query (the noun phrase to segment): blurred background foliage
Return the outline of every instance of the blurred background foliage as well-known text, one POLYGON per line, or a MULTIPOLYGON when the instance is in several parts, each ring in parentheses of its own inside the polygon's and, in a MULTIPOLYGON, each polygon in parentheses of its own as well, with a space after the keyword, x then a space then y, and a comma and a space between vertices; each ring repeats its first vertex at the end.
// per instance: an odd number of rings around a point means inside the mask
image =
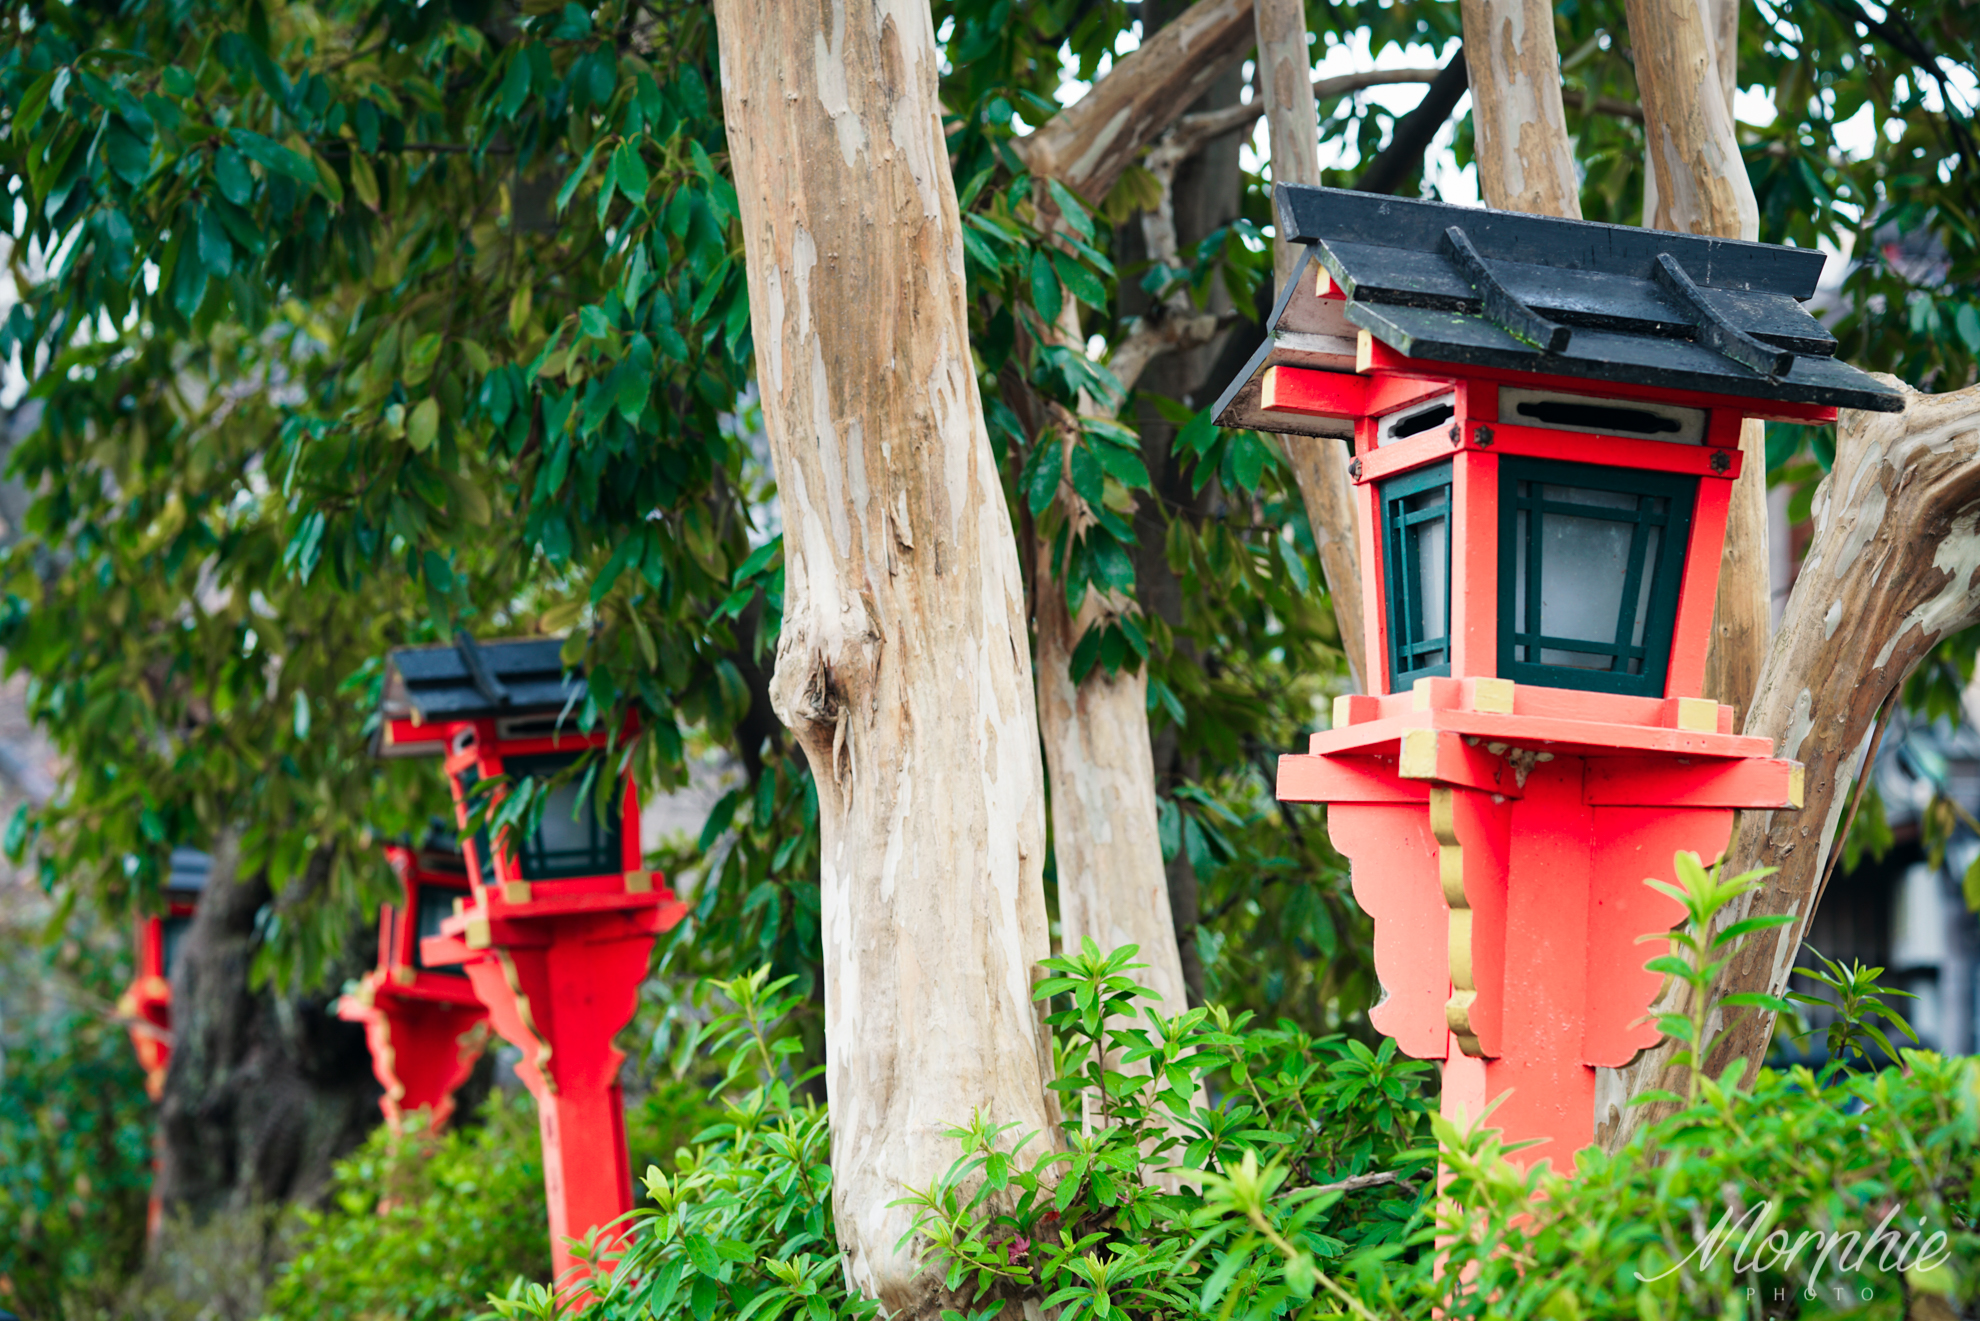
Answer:
MULTIPOLYGON (((810 999, 791 1027, 818 1052, 818 850, 810 775, 767 706, 782 591, 779 510, 752 399, 753 345, 708 5, 468 0, 175 0, 150 6, 27 4, 0 13, 0 217, 17 299, 0 322, 0 350, 31 383, 12 470, 37 496, 23 536, 1 558, 0 644, 63 759, 64 792, 13 820, 6 842, 48 897, 55 932, 154 910, 168 851, 237 827, 272 889, 256 976, 319 995, 353 922, 391 890, 376 844, 447 807, 437 774, 369 756, 383 650, 452 636, 557 632, 591 679, 587 720, 623 702, 642 718, 621 762, 649 792, 716 780, 721 791, 698 836, 649 842, 693 910, 664 944, 638 1033, 659 1058, 694 1015, 681 986, 765 963, 810 999)), ((1120 587, 1139 608, 1085 648, 1081 664, 1148 665, 1165 849, 1198 914, 1184 935, 1208 1001, 1367 1038, 1368 934, 1317 810, 1272 799, 1273 759, 1320 725, 1346 674, 1301 502, 1269 442, 1216 432, 1203 417, 1269 284, 1269 169, 1229 133, 1178 175, 1179 266, 1151 263, 1135 217, 1161 199, 1150 172, 1131 169, 1065 247, 1041 242, 1036 187, 1011 147, 1182 4, 1112 0, 935 0, 982 391, 1021 537, 1040 535, 1026 480, 1062 442, 1025 403, 1104 399, 1112 414, 1077 437, 1119 522, 1085 541, 1068 586, 1120 587), (1155 299, 1178 295, 1222 318, 1222 340, 1125 391, 1106 364, 1155 299), (1044 341, 1065 297, 1092 354, 1044 341)), ((1849 358, 1931 390, 1972 382, 1980 346, 1973 112, 1980 99, 1971 16, 1951 0, 1877 12, 1850 0, 1757 1, 1741 14, 1739 118, 1765 239, 1833 248, 1841 281, 1821 297, 1849 358)), ((144 1111, 118 1037, 93 1009, 35 1020, 50 1070, 11 1051, 0 1150, 44 1140, 45 1088, 104 1074, 54 1154, 46 1189, 114 1148, 90 1196, 120 1208, 142 1183, 144 1111)), ((1639 220, 1644 149, 1622 4, 1568 0, 1555 13, 1588 217, 1639 220)), ((1311 4, 1317 59, 1336 49, 1421 65, 1453 58, 1459 17, 1450 4, 1311 4)), ((1326 183, 1352 186, 1414 97, 1359 93, 1320 104, 1326 183)), ((78 1281, 135 1251, 117 1215, 94 1238, 63 1238, 59 1208, 34 1210, 35 1242, 78 1281)), ((1827 431, 1775 430, 1767 466, 1803 514, 1834 449, 1827 431)), ((1970 680, 1976 638, 1961 635, 1906 692, 1927 709, 1970 680)), ((101 952, 49 956, 98 990, 128 975, 101 952)), ((1463 188, 1460 171, 1406 169, 1401 192, 1463 188)), ((1460 112, 1437 143, 1468 163, 1469 122, 1460 112)), ((1247 96, 1248 64, 1217 96, 1247 96)))

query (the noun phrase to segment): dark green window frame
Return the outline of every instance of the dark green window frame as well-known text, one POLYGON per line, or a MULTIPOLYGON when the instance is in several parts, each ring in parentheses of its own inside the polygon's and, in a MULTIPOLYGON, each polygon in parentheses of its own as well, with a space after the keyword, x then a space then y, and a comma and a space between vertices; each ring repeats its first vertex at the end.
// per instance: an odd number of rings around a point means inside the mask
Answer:
MULTIPOLYGON (((542 827, 551 813, 561 810, 553 804, 546 804, 538 829, 523 837, 515 852, 520 874, 525 881, 559 880, 621 873, 623 869, 621 821, 616 794, 611 800, 610 820, 601 820, 596 808, 595 787, 580 776, 573 786, 584 789, 584 803, 576 821, 558 822, 560 826, 574 824, 584 827, 588 844, 572 849, 549 850, 544 847, 542 827)), ((582 753, 545 753, 503 757, 503 771, 515 782, 530 774, 545 780, 575 763, 582 753)))
POLYGON ((1452 496, 1452 464, 1448 461, 1401 474, 1380 483, 1384 582, 1391 691, 1404 691, 1420 678, 1450 675, 1451 548, 1454 540, 1455 524, 1452 496), (1417 540, 1410 534, 1414 526, 1439 519, 1445 522, 1443 578, 1445 586, 1441 634, 1431 634, 1423 626, 1418 598, 1421 567, 1417 540), (1406 507, 1411 498, 1441 492, 1442 501, 1414 511, 1406 507))
MULTIPOLYGON (((1501 678, 1544 686, 1652 697, 1663 696, 1699 478, 1687 475, 1506 456, 1499 467, 1499 599, 1498 670, 1501 678), (1526 619, 1516 619, 1520 566, 1517 517, 1521 513, 1560 513, 1634 525, 1615 635, 1610 644, 1546 636, 1540 633, 1542 553, 1526 556, 1526 619), (1542 486, 1573 487, 1637 495, 1636 511, 1547 500, 1539 493, 1542 486), (1613 669, 1603 670, 1514 659, 1522 646, 1535 653, 1548 649, 1612 657, 1613 669), (1662 531, 1655 563, 1647 563, 1647 541, 1651 527, 1662 531), (1639 600, 1645 600, 1643 642, 1634 644, 1639 600), (1652 575, 1646 601, 1643 574, 1652 575), (1661 515, 1652 505, 1659 498, 1665 503, 1661 515), (1637 663, 1637 673, 1627 672, 1632 661, 1637 663)), ((1528 517, 1529 530, 1539 521, 1528 517)))

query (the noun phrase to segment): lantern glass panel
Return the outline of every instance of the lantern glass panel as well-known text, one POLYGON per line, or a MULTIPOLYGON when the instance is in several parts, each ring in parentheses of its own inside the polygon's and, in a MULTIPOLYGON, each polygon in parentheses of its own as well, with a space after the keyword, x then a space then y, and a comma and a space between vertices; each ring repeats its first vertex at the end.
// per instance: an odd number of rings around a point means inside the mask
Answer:
POLYGON ((467 971, 463 965, 429 965, 425 960, 420 942, 426 938, 440 936, 442 922, 453 913, 455 900, 466 897, 466 892, 447 886, 422 883, 416 887, 413 961, 415 966, 426 971, 464 977, 467 971))
MULTIPOLYGON (((538 828, 523 840, 517 854, 522 879, 534 881, 613 874, 623 871, 620 813, 614 810, 602 821, 596 809, 595 786, 582 774, 553 788, 544 802, 538 828)), ((548 777, 566 769, 578 760, 578 753, 505 757, 504 770, 516 780, 526 775, 548 777)), ((615 793, 610 800, 616 810, 618 797, 615 793)))
POLYGON ((191 924, 191 914, 173 914, 163 918, 161 924, 161 948, 162 974, 169 979, 191 924))
POLYGON ((1697 478, 1628 469, 1506 457, 1500 462, 1500 674, 1519 682, 1646 696, 1662 696, 1696 490, 1697 478))
POLYGON ((1399 691, 1421 678, 1450 674, 1451 464, 1447 462, 1399 475, 1380 485, 1384 546, 1384 584, 1387 595, 1388 643, 1392 690, 1399 691))

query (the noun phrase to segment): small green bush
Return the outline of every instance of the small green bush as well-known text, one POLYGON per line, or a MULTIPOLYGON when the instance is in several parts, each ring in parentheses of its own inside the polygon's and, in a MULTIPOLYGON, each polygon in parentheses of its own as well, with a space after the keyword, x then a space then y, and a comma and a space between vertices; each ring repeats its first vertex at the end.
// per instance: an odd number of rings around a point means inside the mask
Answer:
POLYGON ((506 1288, 514 1278, 548 1279, 549 1257, 537 1121, 530 1099, 497 1093, 490 1094, 475 1124, 434 1135, 395 1136, 383 1126, 337 1167, 331 1198, 321 1210, 299 1210, 289 1231, 295 1252, 270 1288, 265 1303, 271 1317, 316 1321, 366 1321, 388 1317, 419 1321, 470 1316, 488 1293, 506 1288))
POLYGON ((109 1013, 119 983, 129 972, 108 951, 74 938, 51 949, 20 928, 0 927, 0 1307, 43 1321, 106 1315, 125 1279, 142 1258, 151 1170, 152 1113, 126 1032, 109 1013))
MULTIPOLYGON (((331 1196, 323 1209, 295 1211, 287 1232, 292 1255, 269 1290, 265 1305, 270 1317, 298 1321, 425 1321, 474 1315, 488 1296, 519 1281, 542 1282, 551 1274, 537 1115, 529 1096, 496 1091, 471 1123, 438 1135, 395 1136, 383 1126, 337 1168, 331 1196)), ((713 1117, 699 1087, 667 1078, 628 1109, 628 1139, 637 1167, 663 1163, 713 1117)))

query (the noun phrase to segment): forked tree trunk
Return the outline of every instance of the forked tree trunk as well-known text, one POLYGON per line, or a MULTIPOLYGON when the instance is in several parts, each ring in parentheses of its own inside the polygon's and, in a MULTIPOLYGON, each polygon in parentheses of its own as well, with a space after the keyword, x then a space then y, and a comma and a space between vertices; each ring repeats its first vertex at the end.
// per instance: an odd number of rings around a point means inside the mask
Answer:
POLYGON ((937 97, 939 54, 927 5, 847 0, 829 7, 778 0, 717 0, 724 102, 745 238, 758 376, 785 519, 786 605, 771 693, 777 711, 805 750, 819 790, 827 1051, 836 1227, 852 1285, 893 1312, 925 1316, 940 1304, 940 1279, 919 1276, 919 1245, 900 1246, 914 1212, 891 1202, 940 1178, 957 1154, 944 1129, 981 1116, 1050 1139, 1049 1044, 1030 994, 1037 962, 1046 955, 1043 790, 1021 576, 1010 520, 982 415, 967 337, 962 236, 937 97))
MULTIPOLYGON (((1280 435, 1278 445, 1288 459, 1308 516, 1354 687, 1363 688, 1372 667, 1365 640, 1356 504, 1347 471, 1348 447, 1335 441, 1280 435)), ((1304 6, 1301 0, 1254 0, 1261 94, 1265 107, 1274 182, 1318 184, 1320 180, 1317 115, 1304 6)), ((1293 247, 1281 234, 1274 243, 1275 286, 1282 289, 1292 269, 1293 247)))
MULTIPOLYGON (((1839 423, 1836 462, 1814 501, 1815 534, 1764 667, 1745 732, 1773 737, 1778 755, 1799 760, 1805 767, 1805 804, 1799 812, 1743 813, 1726 865, 1733 874, 1759 865, 1779 868, 1762 890, 1725 917, 1728 922, 1756 914, 1794 914, 1795 924, 1755 934, 1722 976, 1715 993, 1759 991, 1781 994, 1820 895, 1818 887, 1861 750, 1878 708, 1940 639, 1980 620, 1980 386, 1941 396, 1908 393, 1908 410, 1898 414, 1844 412, 1839 423)), ((1640 1057, 1598 1090, 1598 1132, 1611 1151, 1663 1109, 1625 1104, 1632 1095, 1683 1080, 1668 1076, 1674 1047, 1667 1042, 1640 1057)), ((1767 1049, 1775 1016, 1763 1012, 1736 1022, 1706 1062, 1713 1077, 1741 1057, 1753 1071, 1767 1049)), ((1683 1003, 1674 988, 1660 1010, 1683 1003)))

